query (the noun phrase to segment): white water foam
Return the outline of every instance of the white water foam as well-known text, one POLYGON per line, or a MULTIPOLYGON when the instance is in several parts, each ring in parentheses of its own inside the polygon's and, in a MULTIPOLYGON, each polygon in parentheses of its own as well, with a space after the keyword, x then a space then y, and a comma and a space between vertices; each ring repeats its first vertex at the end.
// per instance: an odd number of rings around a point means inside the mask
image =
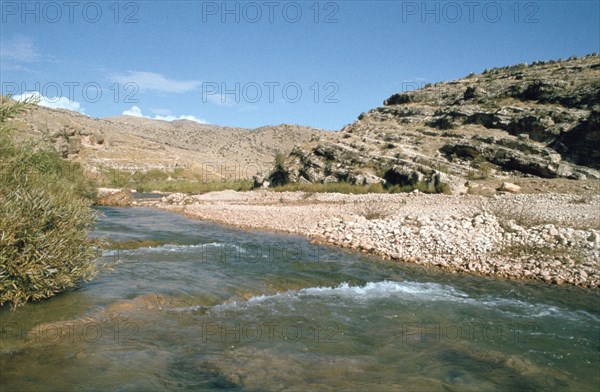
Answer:
POLYGON ((570 319, 581 318, 590 320, 600 322, 600 317, 582 310, 574 311, 565 310, 555 306, 542 303, 531 303, 520 300, 503 298, 488 298, 476 300, 481 305, 492 308, 502 313, 512 316, 525 316, 533 318, 549 317, 570 319))
POLYGON ((468 297, 468 295, 449 286, 433 283, 383 281, 381 282, 369 282, 364 286, 352 286, 347 283, 343 283, 334 288, 328 287, 319 287, 302 289, 298 291, 298 295, 303 296, 326 296, 343 297, 353 299, 364 300, 394 297, 411 298, 421 298, 431 300, 460 300, 468 297))
POLYGON ((343 283, 336 287, 314 287, 293 291, 288 291, 275 294, 254 296, 244 301, 238 301, 217 305, 211 309, 218 311, 233 308, 243 308, 266 302, 279 301, 296 301, 305 298, 329 298, 350 300, 357 303, 386 298, 397 298, 403 301, 422 302, 449 302, 487 308, 515 317, 537 318, 544 317, 550 317, 570 320, 574 318, 580 318, 600 321, 596 315, 583 311, 572 312, 555 306, 542 303, 536 304, 514 299, 493 297, 481 298, 474 298, 463 292, 451 286, 428 282, 412 282, 383 281, 379 282, 369 282, 364 286, 353 286, 347 283, 343 283))
POLYGON ((244 301, 227 303, 215 306, 214 310, 226 309, 231 307, 250 306, 268 301, 287 300, 296 300, 309 297, 321 297, 342 298, 357 302, 395 297, 399 298, 426 301, 444 301, 463 302, 468 299, 468 295, 449 286, 433 283, 384 281, 380 282, 369 282, 364 286, 353 286, 345 282, 336 287, 314 287, 293 291, 288 291, 271 295, 254 296, 244 301))
POLYGON ((167 244, 155 247, 143 247, 133 250, 138 253, 166 253, 177 252, 181 253, 202 251, 209 248, 221 248, 220 252, 234 252, 245 253, 246 251, 243 247, 237 244, 214 242, 211 243, 184 245, 167 244))

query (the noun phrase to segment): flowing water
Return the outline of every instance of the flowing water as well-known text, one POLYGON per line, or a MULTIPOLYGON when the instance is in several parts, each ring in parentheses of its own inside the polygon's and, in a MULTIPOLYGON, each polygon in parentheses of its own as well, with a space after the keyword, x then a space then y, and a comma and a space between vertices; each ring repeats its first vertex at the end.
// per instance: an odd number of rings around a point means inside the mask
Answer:
POLYGON ((548 390, 599 391, 600 316, 598 291, 446 274, 332 248, 317 246, 300 237, 233 229, 147 208, 104 208, 95 235, 117 240, 148 240, 152 246, 128 251, 103 251, 103 258, 114 266, 80 289, 15 311, 1 310, 0 390, 106 391, 201 390, 396 391, 533 391, 548 390))

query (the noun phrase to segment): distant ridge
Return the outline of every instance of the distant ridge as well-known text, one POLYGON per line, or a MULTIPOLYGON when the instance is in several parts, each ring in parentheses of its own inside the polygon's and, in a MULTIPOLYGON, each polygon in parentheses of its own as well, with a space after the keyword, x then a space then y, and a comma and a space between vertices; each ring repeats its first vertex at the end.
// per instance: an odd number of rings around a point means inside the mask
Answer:
POLYGON ((19 131, 15 135, 20 138, 43 138, 66 158, 80 163, 89 170, 96 171, 101 168, 111 168, 132 171, 145 171, 151 169, 171 170, 175 168, 186 168, 197 171, 204 170, 210 179, 236 179, 247 178, 259 171, 268 173, 278 152, 287 154, 297 143, 304 144, 314 138, 327 137, 331 132, 308 127, 285 124, 250 129, 203 124, 188 120, 167 121, 123 115, 101 119, 93 118, 72 111, 36 106, 22 117, 17 125, 19 131))

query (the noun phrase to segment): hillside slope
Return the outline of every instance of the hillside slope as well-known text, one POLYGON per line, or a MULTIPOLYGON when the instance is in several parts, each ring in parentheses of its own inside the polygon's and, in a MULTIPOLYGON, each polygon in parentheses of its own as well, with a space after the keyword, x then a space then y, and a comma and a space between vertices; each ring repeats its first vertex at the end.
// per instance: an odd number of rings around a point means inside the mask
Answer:
POLYGON ((419 185, 431 191, 449 190, 455 193, 466 192, 465 179, 524 177, 586 179, 598 179, 600 166, 600 56, 596 54, 562 61, 537 62, 530 65, 522 64, 489 70, 479 75, 473 74, 459 80, 428 85, 418 90, 396 94, 385 100, 384 105, 361 114, 357 121, 340 130, 335 141, 327 140, 309 143, 292 151, 284 164, 291 181, 321 183, 344 181, 356 184, 383 183, 408 187, 419 185))
POLYGON ((154 169, 169 170, 176 168, 189 169, 197 173, 202 173, 205 179, 250 179, 257 172, 269 173, 277 152, 288 153, 296 143, 306 143, 316 136, 326 138, 329 133, 318 129, 284 124, 253 129, 234 128, 199 124, 185 119, 171 122, 127 116, 121 116, 103 119, 92 118, 72 111, 35 106, 16 122, 17 130, 15 137, 41 139, 61 153, 63 157, 81 163, 88 171, 95 172, 109 168, 131 172, 154 169))

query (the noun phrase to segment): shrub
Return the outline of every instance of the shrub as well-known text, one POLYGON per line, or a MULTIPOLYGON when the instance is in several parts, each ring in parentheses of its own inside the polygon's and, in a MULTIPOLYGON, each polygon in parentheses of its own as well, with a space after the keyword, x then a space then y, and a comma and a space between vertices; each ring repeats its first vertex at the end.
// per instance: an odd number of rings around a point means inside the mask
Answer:
POLYGON ((438 193, 450 195, 452 194, 452 191, 450 185, 446 183, 442 183, 440 182, 435 184, 435 189, 436 193, 438 193))
MULTIPOLYGON (((478 155, 472 160, 471 167, 478 169, 479 179, 485 179, 489 178, 492 170, 492 166, 482 155, 478 155)), ((469 179, 477 179, 476 173, 469 171, 469 179)))
POLYGON ((50 297, 70 288, 74 288, 80 282, 93 276, 97 269, 94 243, 88 239, 88 231, 94 223, 95 215, 90 208, 91 200, 84 197, 93 194, 79 167, 66 163, 54 152, 38 150, 33 143, 16 143, 11 139, 8 121, 24 110, 30 102, 16 102, 7 97, 0 97, 0 146, 2 160, 0 170, 0 263, 0 307, 9 303, 15 308, 29 301, 35 301, 50 297), (65 176, 65 167, 69 170, 65 176))
POLYGON ((269 181, 272 186, 279 186, 286 185, 289 181, 289 174, 285 166, 285 157, 282 153, 277 153, 275 159, 275 164, 273 169, 269 176, 269 181))
MULTIPOLYGON (((356 213, 362 216, 368 220, 383 220, 388 218, 392 216, 400 207, 388 203, 382 202, 365 202, 363 203, 356 203, 356 213)), ((406 204, 405 199, 401 204, 406 204)))

